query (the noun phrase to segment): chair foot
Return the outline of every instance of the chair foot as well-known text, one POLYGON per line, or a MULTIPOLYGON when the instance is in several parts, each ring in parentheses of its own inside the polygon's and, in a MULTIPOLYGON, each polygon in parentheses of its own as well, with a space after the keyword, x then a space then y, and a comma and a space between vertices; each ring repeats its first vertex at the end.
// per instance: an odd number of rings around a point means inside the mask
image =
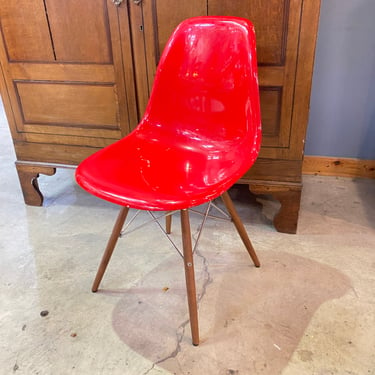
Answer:
POLYGON ((256 267, 260 267, 260 263, 258 258, 249 238, 245 228, 238 214, 230 197, 228 192, 226 192, 221 195, 221 197, 238 232, 255 266, 256 267))
POLYGON ((197 304, 196 291, 194 269, 191 235, 190 225, 189 218, 189 213, 187 209, 183 209, 181 212, 181 227, 182 231, 183 251, 184 257, 185 275, 188 301, 190 322, 192 337, 192 342, 194 346, 199 346, 199 332, 198 319, 197 304))
POLYGON ((104 274, 113 252, 125 221, 128 213, 129 209, 128 207, 122 207, 116 221, 114 226, 106 248, 104 253, 99 267, 92 287, 92 292, 96 292, 98 289, 101 281, 104 274))

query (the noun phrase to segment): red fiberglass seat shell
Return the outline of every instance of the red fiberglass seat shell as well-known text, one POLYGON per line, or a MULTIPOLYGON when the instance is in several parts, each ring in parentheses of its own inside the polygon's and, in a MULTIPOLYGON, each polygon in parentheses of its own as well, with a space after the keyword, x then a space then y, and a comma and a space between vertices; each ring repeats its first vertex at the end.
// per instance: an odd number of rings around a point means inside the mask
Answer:
POLYGON ((248 20, 230 17, 196 17, 182 22, 169 39, 159 63, 151 96, 144 116, 134 131, 124 138, 90 156, 79 165, 76 172, 76 178, 79 185, 94 195, 123 206, 148 210, 172 210, 188 208, 211 200, 219 196, 235 183, 253 164, 258 154, 261 138, 261 129, 254 29, 248 20))

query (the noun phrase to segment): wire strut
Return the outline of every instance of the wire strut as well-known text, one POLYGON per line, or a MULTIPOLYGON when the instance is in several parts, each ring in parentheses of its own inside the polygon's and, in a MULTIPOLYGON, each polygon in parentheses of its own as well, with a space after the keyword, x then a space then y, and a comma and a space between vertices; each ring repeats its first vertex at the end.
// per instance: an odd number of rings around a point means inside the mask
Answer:
MULTIPOLYGON (((182 252, 173 240, 170 234, 168 234, 159 220, 172 215, 177 212, 180 212, 177 210, 173 211, 169 211, 157 217, 153 211, 147 211, 152 219, 140 224, 134 228, 130 229, 131 224, 132 224, 142 210, 137 210, 133 216, 126 224, 122 230, 120 234, 120 238, 137 230, 151 223, 155 222, 159 228, 164 234, 181 257, 183 258, 183 254, 182 252)), ((199 225, 196 234, 192 237, 196 237, 196 239, 193 248, 193 253, 196 251, 203 229, 207 219, 208 218, 220 219, 221 220, 230 221, 231 219, 229 215, 212 201, 207 203, 207 206, 203 212, 195 209, 189 209, 190 212, 196 214, 203 216, 201 224, 199 225), (215 209, 225 217, 222 217, 214 215, 210 215, 211 208, 215 209)))

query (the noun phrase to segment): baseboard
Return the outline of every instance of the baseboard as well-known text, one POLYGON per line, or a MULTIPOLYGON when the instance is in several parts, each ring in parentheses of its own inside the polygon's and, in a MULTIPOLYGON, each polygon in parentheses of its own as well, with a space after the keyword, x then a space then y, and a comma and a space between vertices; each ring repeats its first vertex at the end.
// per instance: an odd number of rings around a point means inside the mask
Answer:
POLYGON ((349 158, 319 157, 321 156, 305 156, 303 162, 302 174, 309 174, 330 176, 353 177, 375 178, 375 160, 368 160, 349 158))

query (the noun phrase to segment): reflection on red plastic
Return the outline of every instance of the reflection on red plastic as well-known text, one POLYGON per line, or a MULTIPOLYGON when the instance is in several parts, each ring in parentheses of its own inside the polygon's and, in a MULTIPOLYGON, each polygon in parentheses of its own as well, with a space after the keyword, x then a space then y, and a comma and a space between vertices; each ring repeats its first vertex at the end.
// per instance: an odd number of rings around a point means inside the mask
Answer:
POLYGON ((96 196, 124 206, 149 210, 170 210, 188 208, 216 198, 234 184, 253 164, 258 154, 261 140, 261 127, 254 27, 247 19, 229 17, 195 17, 182 22, 169 39, 159 63, 152 92, 145 114, 136 129, 126 137, 86 158, 77 168, 76 178, 79 185, 96 196))

